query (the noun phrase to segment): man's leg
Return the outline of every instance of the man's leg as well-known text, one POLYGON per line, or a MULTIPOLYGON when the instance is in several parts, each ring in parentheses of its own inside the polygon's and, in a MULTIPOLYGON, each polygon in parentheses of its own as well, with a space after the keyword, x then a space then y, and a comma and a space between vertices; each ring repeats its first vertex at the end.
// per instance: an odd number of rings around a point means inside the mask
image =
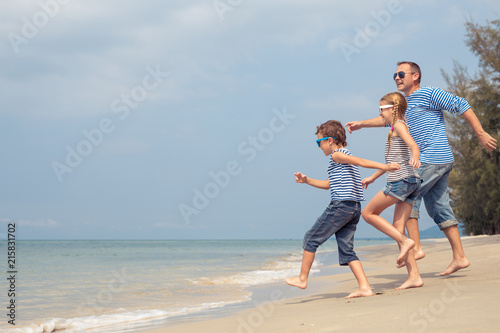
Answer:
POLYGON ((471 264, 466 257, 463 248, 458 228, 455 224, 455 226, 451 226, 447 228, 443 229, 443 231, 451 245, 453 254, 453 258, 452 261, 446 270, 440 273, 441 276, 448 275, 453 273, 461 269, 466 268, 471 264))
POLYGON ((428 192, 423 196, 425 205, 428 213, 435 222, 444 233, 448 240, 452 249, 453 258, 447 269, 439 274, 442 275, 449 275, 461 269, 468 267, 470 263, 465 256, 458 228, 458 222, 450 205, 448 186, 448 177, 453 164, 435 165, 435 175, 439 178, 428 192))

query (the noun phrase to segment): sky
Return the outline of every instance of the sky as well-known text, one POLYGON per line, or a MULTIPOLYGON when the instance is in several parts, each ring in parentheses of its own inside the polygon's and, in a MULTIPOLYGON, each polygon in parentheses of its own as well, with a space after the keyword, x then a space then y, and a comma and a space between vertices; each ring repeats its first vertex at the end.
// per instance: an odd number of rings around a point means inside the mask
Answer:
MULTIPOLYGON (((378 116, 378 101, 384 94, 396 90, 392 76, 399 60, 418 62, 422 70, 422 84, 447 88, 441 72, 452 73, 454 61, 466 66, 472 75, 478 68, 478 60, 465 44, 465 21, 470 20, 481 25, 499 18, 500 4, 497 0, 447 1, 360 0, 355 2, 323 0, 231 0, 135 1, 7 0, 0 3, 0 87, 1 157, 0 234, 5 240, 9 223, 16 222, 16 239, 301 239, 330 201, 329 192, 294 182, 294 173, 299 171, 314 179, 326 179, 328 160, 314 142, 316 126, 333 118, 344 123, 378 116)), ((354 156, 382 162, 387 129, 373 128, 347 134, 348 147, 354 156)), ((378 238, 386 236, 360 220, 356 238, 378 238)), ((386 184, 383 176, 364 192, 368 201, 386 184)), ((420 225, 422 230, 435 225, 423 210, 420 225)), ((362 178, 371 175, 375 170, 361 169, 362 178)), ((390 221, 392 209, 382 215, 390 221)))

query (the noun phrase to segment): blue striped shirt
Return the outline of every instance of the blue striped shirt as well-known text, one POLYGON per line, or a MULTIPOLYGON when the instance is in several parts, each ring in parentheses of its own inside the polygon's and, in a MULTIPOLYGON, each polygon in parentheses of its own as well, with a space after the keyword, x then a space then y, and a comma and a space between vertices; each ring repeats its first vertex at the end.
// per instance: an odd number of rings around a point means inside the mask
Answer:
MULTIPOLYGON (((327 169, 330 187, 331 200, 348 201, 362 201, 366 200, 363 192, 359 167, 351 164, 342 164, 334 162, 330 154, 330 161, 328 169, 327 169)), ((342 148, 333 152, 341 152, 347 155, 352 155, 348 149, 342 148)))
POLYGON ((407 96, 408 106, 406 113, 406 118, 407 122, 410 127, 410 133, 420 150, 420 162, 434 164, 440 164, 449 163, 454 161, 454 157, 447 138, 443 110, 453 113, 461 115, 471 107, 466 100, 437 88, 429 86, 424 86, 407 96))

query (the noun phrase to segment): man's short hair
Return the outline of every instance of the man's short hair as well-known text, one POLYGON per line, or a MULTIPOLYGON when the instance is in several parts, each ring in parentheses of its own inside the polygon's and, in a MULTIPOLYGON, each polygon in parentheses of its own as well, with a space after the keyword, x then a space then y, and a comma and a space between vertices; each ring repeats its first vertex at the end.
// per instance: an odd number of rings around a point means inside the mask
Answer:
POLYGON ((412 72, 420 74, 419 75, 418 82, 420 85, 422 75, 420 67, 416 63, 407 61, 402 61, 397 63, 397 66, 399 66, 403 64, 407 64, 410 65, 412 72))

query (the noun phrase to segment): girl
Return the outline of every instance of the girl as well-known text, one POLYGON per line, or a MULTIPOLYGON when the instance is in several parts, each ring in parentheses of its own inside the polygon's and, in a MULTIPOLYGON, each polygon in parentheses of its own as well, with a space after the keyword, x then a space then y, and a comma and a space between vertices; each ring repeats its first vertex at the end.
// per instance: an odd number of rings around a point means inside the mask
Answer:
MULTIPOLYGON (((379 108, 381 116, 385 124, 391 126, 385 147, 385 157, 386 163, 398 162, 402 169, 388 174, 386 187, 375 195, 362 212, 364 220, 396 241, 400 249, 400 253, 397 259, 397 268, 407 267, 409 277, 397 290, 423 286, 423 282, 419 274, 412 249, 415 245, 414 241, 405 236, 405 225, 409 218, 413 204, 419 193, 421 180, 415 170, 420 166, 419 157, 419 148, 409 133, 404 117, 407 105, 405 97, 396 91, 382 97, 379 108), (393 226, 380 216, 383 210, 395 204, 393 226)), ((365 189, 385 172, 379 169, 370 177, 363 179, 362 184, 365 189)))

